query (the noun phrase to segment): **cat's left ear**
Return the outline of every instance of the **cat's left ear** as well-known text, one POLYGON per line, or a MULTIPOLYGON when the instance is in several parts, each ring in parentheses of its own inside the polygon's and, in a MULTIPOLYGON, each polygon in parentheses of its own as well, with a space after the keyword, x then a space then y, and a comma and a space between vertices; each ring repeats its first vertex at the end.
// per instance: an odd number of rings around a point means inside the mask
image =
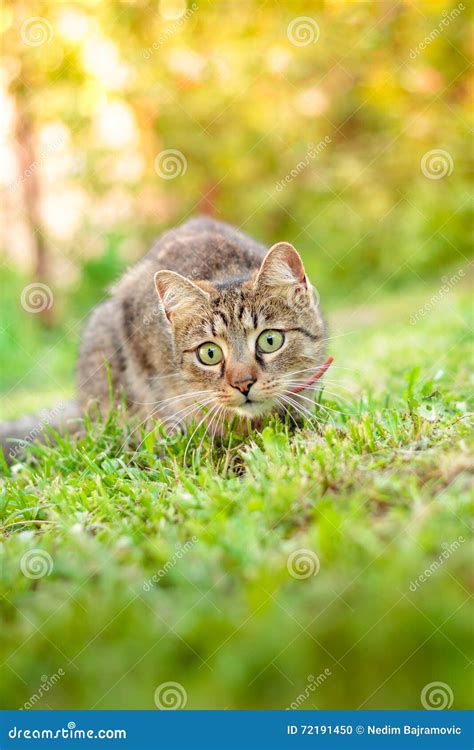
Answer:
POLYGON ((306 292, 308 288, 308 284, 302 260, 299 254, 296 250, 290 243, 281 242, 274 245, 267 253, 263 261, 259 270, 254 284, 261 287, 273 288, 281 293, 289 294, 306 292))
POLYGON ((156 290, 161 300, 166 315, 169 321, 173 323, 176 315, 183 317, 188 317, 191 315, 197 315, 206 305, 209 300, 209 293, 199 286, 180 274, 169 270, 162 270, 155 273, 154 278, 156 290))

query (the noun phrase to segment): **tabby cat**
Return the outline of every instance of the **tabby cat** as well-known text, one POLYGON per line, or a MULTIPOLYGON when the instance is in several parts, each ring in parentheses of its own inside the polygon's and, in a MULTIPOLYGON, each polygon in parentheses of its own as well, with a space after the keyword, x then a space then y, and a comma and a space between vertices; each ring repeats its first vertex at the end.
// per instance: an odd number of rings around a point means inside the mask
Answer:
MULTIPOLYGON (((95 308, 84 330, 78 361, 78 390, 77 415, 82 414, 94 404, 105 414, 111 407, 111 395, 125 402, 129 412, 145 422, 158 418, 170 429, 195 419, 221 425, 230 418, 237 416, 241 422, 255 421, 270 411, 284 412, 308 398, 314 390, 295 395, 292 391, 295 385, 304 383, 323 361, 325 326, 317 297, 306 276, 300 256, 289 243, 280 242, 267 251, 263 246, 229 225, 206 218, 196 218, 162 235, 153 247, 113 288, 110 298, 95 308)), ((4 437, 16 431, 13 424, 2 426, 1 433, 4 437)))

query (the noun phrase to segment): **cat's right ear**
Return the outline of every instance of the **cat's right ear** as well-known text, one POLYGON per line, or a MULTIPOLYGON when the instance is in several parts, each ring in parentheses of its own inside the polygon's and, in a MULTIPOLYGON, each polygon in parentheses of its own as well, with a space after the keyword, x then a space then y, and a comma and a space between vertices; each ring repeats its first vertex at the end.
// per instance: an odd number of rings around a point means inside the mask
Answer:
POLYGON ((272 247, 267 253, 262 262, 254 283, 258 287, 269 290, 273 290, 291 297, 295 293, 306 292, 308 287, 308 282, 305 273, 303 263, 300 256, 296 250, 290 243, 284 242, 279 242, 272 247))
POLYGON ((171 323, 176 314, 194 314, 209 301, 209 293, 204 290, 180 274, 172 271, 163 270, 155 273, 154 280, 156 289, 162 303, 167 318, 171 323))

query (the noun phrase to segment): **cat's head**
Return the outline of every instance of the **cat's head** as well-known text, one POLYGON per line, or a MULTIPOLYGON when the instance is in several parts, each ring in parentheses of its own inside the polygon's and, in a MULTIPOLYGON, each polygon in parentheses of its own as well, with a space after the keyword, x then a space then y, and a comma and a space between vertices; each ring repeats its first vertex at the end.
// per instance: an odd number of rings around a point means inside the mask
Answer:
MULTIPOLYGON (((189 391, 209 391, 210 404, 218 404, 242 416, 253 418, 272 410, 282 410, 294 382, 304 382, 321 362, 324 346, 324 324, 317 297, 306 276, 302 261, 296 250, 289 243, 278 243, 269 250, 260 267, 251 278, 231 283, 213 285, 207 281, 192 281, 172 271, 158 271, 155 275, 155 285, 171 328, 176 358, 189 391)), ((196 398, 205 400, 206 392, 196 398)))

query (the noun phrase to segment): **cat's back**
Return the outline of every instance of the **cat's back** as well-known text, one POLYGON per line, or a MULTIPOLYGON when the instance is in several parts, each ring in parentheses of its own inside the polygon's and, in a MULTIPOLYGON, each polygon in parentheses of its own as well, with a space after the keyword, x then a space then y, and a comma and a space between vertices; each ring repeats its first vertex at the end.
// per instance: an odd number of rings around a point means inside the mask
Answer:
POLYGON ((144 258, 152 262, 156 270, 172 270, 192 279, 203 279, 219 283, 250 276, 253 271, 259 267, 266 251, 265 247, 244 233, 228 224, 205 217, 198 217, 188 221, 177 228, 165 232, 158 240, 144 258))

